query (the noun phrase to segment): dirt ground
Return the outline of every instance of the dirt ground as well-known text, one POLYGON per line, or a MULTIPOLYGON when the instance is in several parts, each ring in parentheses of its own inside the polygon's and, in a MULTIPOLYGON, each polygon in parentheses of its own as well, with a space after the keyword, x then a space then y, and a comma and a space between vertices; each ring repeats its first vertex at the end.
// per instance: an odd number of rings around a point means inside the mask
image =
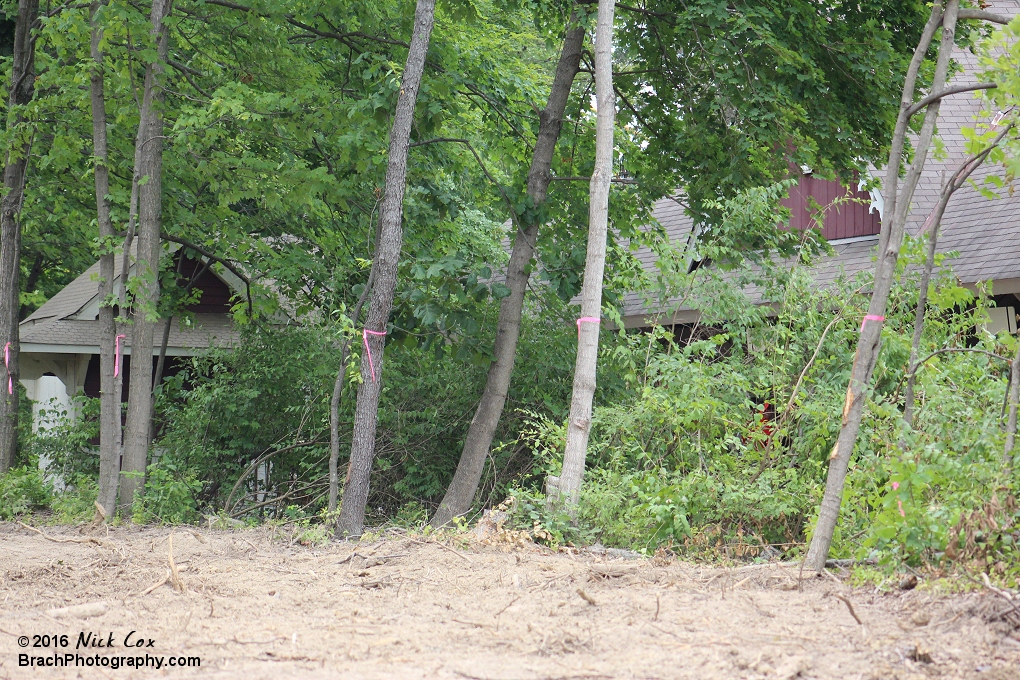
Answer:
POLYGON ((721 569, 663 560, 634 559, 447 540, 447 545, 395 531, 373 541, 306 547, 294 544, 280 528, 233 531, 181 528, 120 528, 83 533, 81 529, 50 527, 41 535, 15 524, 0 524, 0 678, 457 678, 473 680, 635 678, 989 678, 1020 679, 1020 633, 1001 620, 989 622, 1002 598, 987 592, 941 597, 919 589, 881 594, 874 587, 853 589, 836 576, 805 578, 798 589, 798 569, 778 563, 721 569), (201 668, 149 668, 83 666, 97 655, 200 658, 201 668), (22 667, 18 656, 52 658, 55 653, 81 656, 68 667, 22 667), (145 649, 124 648, 124 638, 133 630, 132 638, 154 641, 145 649), (32 647, 47 640, 38 636, 58 636, 48 648, 32 647), (113 648, 92 648, 93 643, 113 640, 113 648), (67 647, 53 648, 65 634, 67 647))

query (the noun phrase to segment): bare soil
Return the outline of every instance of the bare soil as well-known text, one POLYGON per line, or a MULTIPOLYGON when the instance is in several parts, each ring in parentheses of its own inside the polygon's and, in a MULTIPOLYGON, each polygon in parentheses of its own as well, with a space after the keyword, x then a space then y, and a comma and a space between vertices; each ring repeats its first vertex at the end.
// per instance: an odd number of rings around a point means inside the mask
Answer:
POLYGON ((941 597, 923 589, 882 593, 873 588, 852 588, 834 575, 799 580, 797 567, 778 563, 723 569, 659 559, 626 559, 517 545, 494 545, 448 536, 445 544, 415 535, 391 533, 377 540, 303 547, 278 528, 232 531, 187 528, 45 529, 45 536, 14 524, 0 524, 0 678, 416 678, 465 678, 478 680, 629 678, 969 678, 1020 679, 1020 634, 994 615, 1005 603, 989 591, 941 597), (53 655, 53 649, 20 648, 19 636, 67 634, 70 653, 82 632, 107 641, 112 633, 114 649, 77 650, 81 654, 199 656, 201 668, 20 668, 18 654, 53 655), (155 645, 145 650, 125 650, 121 643, 129 631, 155 645), (88 611, 60 609, 81 604, 88 611))

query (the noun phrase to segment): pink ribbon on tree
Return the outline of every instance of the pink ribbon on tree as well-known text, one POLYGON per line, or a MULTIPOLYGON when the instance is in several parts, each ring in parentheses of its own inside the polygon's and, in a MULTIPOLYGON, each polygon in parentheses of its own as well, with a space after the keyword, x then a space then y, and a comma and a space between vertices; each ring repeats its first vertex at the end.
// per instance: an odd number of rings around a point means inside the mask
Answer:
POLYGON ((385 336, 387 332, 379 332, 370 330, 366 328, 367 329, 363 329, 363 344, 367 353, 370 366, 370 369, 373 382, 376 382, 376 378, 371 351, 368 340, 368 335, 385 336))
POLYGON ((576 321, 578 332, 578 341, 580 341, 581 324, 587 322, 599 324, 601 323, 601 319, 597 317, 579 317, 576 321))
POLYGON ((13 381, 12 377, 10 373, 10 349, 11 343, 7 342, 4 349, 4 357, 5 367, 8 373, 8 388, 9 394, 13 395, 13 381))
POLYGON ((861 332, 863 332, 865 324, 869 321, 875 321, 882 322, 886 320, 885 316, 868 314, 864 316, 862 321, 861 328, 861 332))
MULTIPOLYGON (((898 509, 902 517, 905 517, 905 512, 902 504, 902 500, 897 499, 898 509)), ((898 490, 899 486, 900 486, 899 482, 893 481, 891 485, 894 491, 898 490)))
POLYGON ((120 338, 126 338, 126 335, 120 334, 115 337, 115 358, 114 377, 118 377, 120 368, 120 338))

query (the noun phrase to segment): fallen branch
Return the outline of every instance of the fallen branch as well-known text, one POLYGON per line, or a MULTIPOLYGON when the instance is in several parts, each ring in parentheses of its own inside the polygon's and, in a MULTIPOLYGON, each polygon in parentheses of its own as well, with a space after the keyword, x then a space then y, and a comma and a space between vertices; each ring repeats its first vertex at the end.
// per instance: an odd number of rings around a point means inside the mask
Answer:
POLYGON ((76 543, 80 544, 89 543, 102 546, 104 544, 98 539, 92 537, 80 538, 59 538, 51 536, 38 529, 25 524, 19 521, 18 524, 22 527, 40 535, 47 540, 57 543, 76 543))
MULTIPOLYGON (((1010 594, 992 585, 987 574, 982 572, 983 585, 989 590, 1004 599, 1010 606, 1012 612, 1020 616, 1020 609, 1014 601, 1010 594)), ((1002 614, 998 615, 1001 619, 1002 614)), ((1004 614, 1008 612, 1003 612, 1004 614)))

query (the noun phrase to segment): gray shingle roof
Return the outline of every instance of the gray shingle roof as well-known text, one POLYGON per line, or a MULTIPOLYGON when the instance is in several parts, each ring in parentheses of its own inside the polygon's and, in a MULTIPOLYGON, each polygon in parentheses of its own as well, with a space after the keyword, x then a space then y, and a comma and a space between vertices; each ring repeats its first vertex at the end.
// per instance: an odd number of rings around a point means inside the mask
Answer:
MULTIPOLYGON (((43 352, 52 353, 98 353, 100 333, 98 320, 91 313, 86 319, 79 316, 82 311, 94 304, 98 296, 99 263, 96 263, 61 290, 19 325, 19 333, 23 353, 43 352)), ((227 314, 194 314, 191 326, 182 327, 178 319, 172 320, 167 349, 168 355, 191 355, 211 347, 233 347, 239 342, 240 334, 227 314)), ((131 335, 130 326, 124 325, 117 330, 127 336, 122 342, 126 349, 126 353, 130 353, 131 335)), ((157 324, 155 334, 157 347, 154 351, 158 353, 166 322, 157 324)), ((115 286, 119 285, 121 270, 121 258, 117 257, 115 267, 115 286)))
MULTIPOLYGON (((98 353, 100 341, 100 328, 97 320, 64 319, 55 317, 36 320, 28 319, 20 325, 20 338, 23 353, 43 352, 48 353, 98 353)), ((171 356, 190 355, 214 347, 233 347, 239 342, 240 334, 227 314, 194 314, 190 326, 182 328, 178 318, 172 319, 166 354, 171 356)), ((130 355, 131 339, 131 328, 127 325, 119 325, 118 332, 127 336, 121 341, 126 353, 130 355)), ((158 354, 166 321, 156 324, 154 354, 158 354)))

